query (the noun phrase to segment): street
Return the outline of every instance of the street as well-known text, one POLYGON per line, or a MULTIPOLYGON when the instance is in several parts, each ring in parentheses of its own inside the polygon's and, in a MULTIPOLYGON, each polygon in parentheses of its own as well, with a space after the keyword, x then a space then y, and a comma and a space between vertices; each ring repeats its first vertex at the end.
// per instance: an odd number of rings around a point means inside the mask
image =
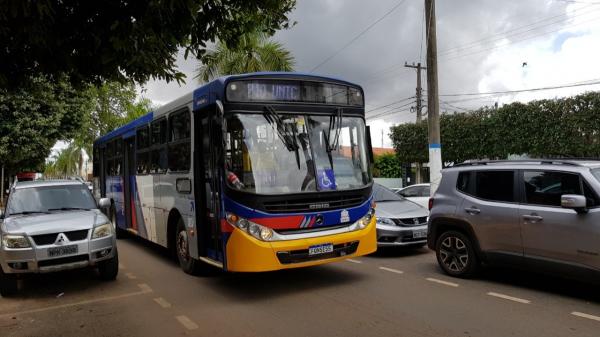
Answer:
POLYGON ((184 274, 164 250, 139 239, 130 238, 118 241, 121 264, 117 281, 106 283, 98 282, 92 270, 40 275, 26 279, 17 297, 0 299, 0 336, 155 336, 178 335, 225 336, 512 336, 597 336, 600 329, 600 293, 591 285, 510 270, 486 270, 475 280, 452 279, 446 276, 438 268, 434 253, 425 248, 414 250, 387 249, 374 255, 317 267, 276 272, 252 274, 215 274, 211 276, 195 277, 184 274))

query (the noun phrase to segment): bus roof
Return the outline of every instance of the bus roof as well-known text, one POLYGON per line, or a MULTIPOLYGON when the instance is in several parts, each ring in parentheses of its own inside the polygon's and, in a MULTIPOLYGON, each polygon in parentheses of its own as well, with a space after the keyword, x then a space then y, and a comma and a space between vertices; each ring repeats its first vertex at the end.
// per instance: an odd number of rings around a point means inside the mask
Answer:
POLYGON ((229 81, 258 78, 301 80, 328 81, 361 88, 359 85, 333 77, 326 77, 308 73, 290 72, 257 72, 243 74, 223 76, 213 80, 178 98, 162 106, 155 111, 149 113, 104 135, 95 140, 94 144, 99 144, 104 143, 113 138, 118 136, 125 137, 133 136, 137 127, 147 124, 155 118, 166 114, 182 107, 188 104, 193 104, 193 111, 213 103, 217 100, 224 100, 226 86, 229 81))

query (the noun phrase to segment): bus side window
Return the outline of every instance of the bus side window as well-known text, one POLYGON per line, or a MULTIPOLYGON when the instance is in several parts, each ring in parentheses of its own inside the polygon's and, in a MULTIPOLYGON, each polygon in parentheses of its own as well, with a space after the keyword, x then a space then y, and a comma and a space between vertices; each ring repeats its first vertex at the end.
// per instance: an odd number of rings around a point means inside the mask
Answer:
POLYGON ((136 162, 137 168, 136 170, 138 175, 143 175, 149 173, 149 164, 150 158, 149 145, 150 141, 149 128, 148 126, 143 126, 145 127, 138 128, 136 132, 136 162))
POLYGON ((189 171, 191 160, 191 138, 190 115, 189 111, 186 108, 186 110, 172 114, 169 118, 169 131, 168 158, 168 167, 169 171, 180 172, 189 171))
POLYGON ((166 145, 167 139, 167 121, 165 117, 160 119, 156 120, 151 123, 151 143, 150 166, 150 173, 165 173, 167 169, 167 149, 166 145))

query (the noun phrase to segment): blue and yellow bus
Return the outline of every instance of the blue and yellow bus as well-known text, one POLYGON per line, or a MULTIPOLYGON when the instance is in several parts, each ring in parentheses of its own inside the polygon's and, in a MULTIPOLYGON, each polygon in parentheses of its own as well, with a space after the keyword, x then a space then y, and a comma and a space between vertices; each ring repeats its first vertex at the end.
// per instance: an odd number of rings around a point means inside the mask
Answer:
POLYGON ((369 135, 365 124, 364 97, 361 87, 345 81, 305 74, 268 72, 228 76, 217 79, 172 102, 96 139, 93 151, 95 196, 111 198, 112 206, 108 211, 118 235, 128 231, 172 250, 184 271, 193 274, 205 270, 208 264, 230 271, 253 272, 316 265, 371 253, 376 250, 376 232, 372 198, 371 149, 369 135))

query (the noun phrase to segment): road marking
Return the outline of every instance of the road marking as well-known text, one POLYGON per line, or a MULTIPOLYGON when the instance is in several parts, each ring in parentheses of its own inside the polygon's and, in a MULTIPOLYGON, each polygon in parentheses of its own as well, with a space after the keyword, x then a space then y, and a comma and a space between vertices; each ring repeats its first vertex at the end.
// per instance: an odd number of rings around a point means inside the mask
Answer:
POLYGON ((132 273, 127 273, 125 274, 127 278, 132 279, 137 279, 137 277, 132 273))
POLYGON ((138 284, 138 287, 143 291, 141 292, 148 293, 153 291, 151 287, 144 283, 140 284, 138 284))
POLYGON ((405 273, 403 271, 395 269, 384 267, 379 267, 379 269, 391 272, 394 273, 401 274, 405 273))
POLYGON ((363 262, 358 260, 352 259, 346 259, 346 261, 353 263, 360 264, 363 262))
POLYGON ((459 285, 460 284, 450 282, 437 279, 433 278, 426 278, 426 280, 440 284, 441 284, 454 287, 458 287, 459 285))
POLYGON ((188 318, 187 316, 181 315, 182 316, 177 316, 175 317, 183 326, 189 330, 194 330, 199 328, 199 326, 188 318))
POLYGON ((163 298, 161 297, 157 298, 152 299, 157 303, 163 308, 170 308, 171 306, 171 304, 163 298))
POLYGON ((498 293, 492 292, 488 292, 487 295, 491 296, 508 300, 520 303, 527 304, 531 303, 531 301, 524 299, 510 296, 498 293))
POLYGON ((593 320, 598 321, 600 321, 600 317, 598 316, 588 314, 580 312, 572 312, 571 314, 575 316, 576 316, 593 320))
POLYGON ((120 295, 105 297, 96 299, 77 302, 59 305, 51 306, 43 308, 27 310, 11 313, 0 313, 0 317, 7 316, 16 316, 35 313, 67 308, 77 306, 90 304, 108 301, 116 300, 130 297, 142 295, 148 293, 148 291, 141 290, 143 291, 128 293, 120 295))

